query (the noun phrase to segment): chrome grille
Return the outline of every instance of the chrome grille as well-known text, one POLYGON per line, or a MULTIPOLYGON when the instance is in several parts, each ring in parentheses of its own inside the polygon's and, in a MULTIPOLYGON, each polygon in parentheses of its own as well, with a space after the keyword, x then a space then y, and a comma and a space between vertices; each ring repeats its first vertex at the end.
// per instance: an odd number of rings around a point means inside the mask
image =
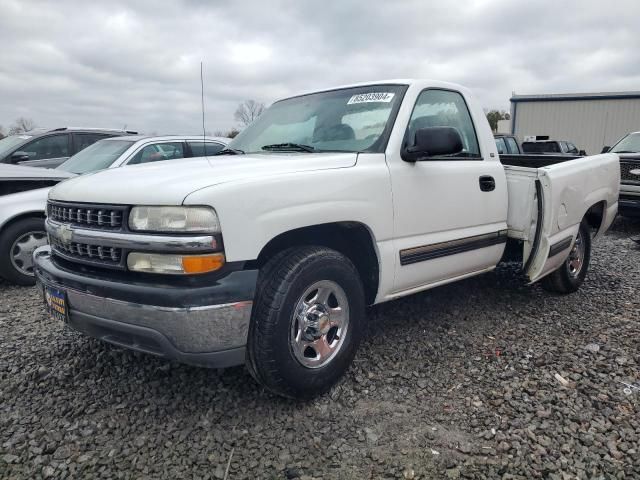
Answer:
POLYGON ((89 228, 104 229, 122 229, 125 212, 124 208, 116 208, 108 206, 92 205, 74 205, 50 202, 48 206, 48 216, 53 220, 57 222, 81 226, 89 228))
POLYGON ((630 173, 631 170, 640 170, 640 161, 636 162, 633 162, 621 160, 620 164, 621 182, 625 183, 640 184, 640 175, 635 175, 630 173))
POLYGON ((123 250, 119 248, 85 244, 75 242, 65 243, 56 237, 50 236, 50 243, 51 247, 55 253, 68 260, 76 260, 82 263, 94 264, 113 267, 122 267, 123 250))

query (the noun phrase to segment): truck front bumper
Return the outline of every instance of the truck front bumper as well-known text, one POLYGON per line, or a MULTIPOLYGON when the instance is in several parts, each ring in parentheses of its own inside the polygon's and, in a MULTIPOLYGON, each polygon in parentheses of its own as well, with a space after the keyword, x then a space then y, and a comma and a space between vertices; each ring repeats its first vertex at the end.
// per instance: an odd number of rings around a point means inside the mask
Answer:
MULTIPOLYGON (((627 180, 623 179, 620 186, 619 201, 619 212, 621 216, 635 217, 640 216, 640 185, 636 182, 631 183, 627 180)), ((630 169, 633 167, 628 167, 626 168, 630 169)))
POLYGON ((635 217, 640 216, 640 195, 636 195, 630 194, 620 193, 619 202, 619 213, 623 216, 635 217))
POLYGON ((235 271, 206 285, 177 287, 165 284, 149 285, 138 282, 125 283, 77 273, 60 266, 52 260, 49 246, 44 246, 34 251, 34 268, 39 288, 51 287, 64 292, 66 297, 69 327, 90 336, 126 348, 196 365, 219 368, 243 364, 257 274, 256 270, 235 271))

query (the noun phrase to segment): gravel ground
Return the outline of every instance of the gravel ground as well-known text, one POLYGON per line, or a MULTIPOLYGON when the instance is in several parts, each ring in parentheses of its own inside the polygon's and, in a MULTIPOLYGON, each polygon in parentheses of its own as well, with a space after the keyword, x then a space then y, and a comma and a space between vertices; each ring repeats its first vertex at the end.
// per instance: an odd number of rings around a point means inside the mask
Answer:
POLYGON ((299 478, 356 479, 381 478, 640 478, 640 393, 624 394, 621 381, 640 383, 639 320, 640 249, 628 237, 640 234, 640 224, 618 223, 615 230, 596 242, 590 272, 580 292, 567 296, 550 295, 537 286, 526 286, 510 268, 369 309, 370 328, 354 364, 343 382, 328 394, 308 403, 297 403, 272 396, 257 386, 242 367, 220 371, 199 369, 125 351, 82 336, 46 319, 36 290, 0 284, 0 476, 7 478, 226 478, 299 478))

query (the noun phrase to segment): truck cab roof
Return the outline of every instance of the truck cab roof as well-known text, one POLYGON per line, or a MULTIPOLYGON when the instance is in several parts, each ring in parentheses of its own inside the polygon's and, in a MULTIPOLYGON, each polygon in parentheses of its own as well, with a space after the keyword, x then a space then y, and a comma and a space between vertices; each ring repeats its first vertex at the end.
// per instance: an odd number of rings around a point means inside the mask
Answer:
POLYGON ((336 90, 361 87, 383 85, 403 85, 420 89, 431 88, 440 88, 468 92, 467 88, 461 85, 450 82, 430 79, 424 79, 407 78, 403 79, 386 79, 333 86, 333 87, 317 90, 304 91, 278 100, 279 101, 297 97, 336 90))

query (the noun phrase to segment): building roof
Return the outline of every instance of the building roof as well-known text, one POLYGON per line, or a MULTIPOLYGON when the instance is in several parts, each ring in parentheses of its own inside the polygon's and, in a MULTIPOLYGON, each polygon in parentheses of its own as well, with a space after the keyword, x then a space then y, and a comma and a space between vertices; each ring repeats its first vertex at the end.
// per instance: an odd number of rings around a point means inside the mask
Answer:
POLYGON ((514 103, 523 102, 540 102, 563 101, 582 101, 589 100, 636 99, 640 99, 640 91, 628 91, 626 92, 607 92, 585 93, 542 94, 528 95, 521 95, 513 94, 510 101, 514 103))

